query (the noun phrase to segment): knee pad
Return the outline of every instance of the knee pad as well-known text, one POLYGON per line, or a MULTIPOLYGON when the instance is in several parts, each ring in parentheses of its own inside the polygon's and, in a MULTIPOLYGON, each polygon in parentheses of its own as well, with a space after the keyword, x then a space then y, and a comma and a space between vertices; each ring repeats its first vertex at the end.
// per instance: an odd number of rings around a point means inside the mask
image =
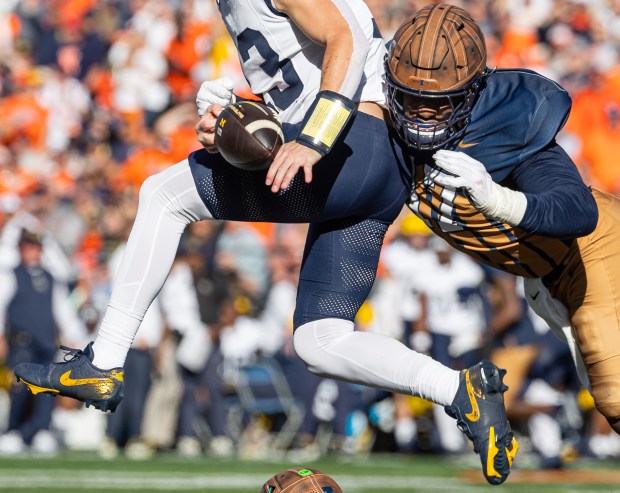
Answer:
POLYGON ((330 361, 333 357, 327 352, 330 346, 340 341, 354 331, 354 327, 353 322, 342 319, 321 319, 304 324, 298 327, 294 333, 294 347, 297 354, 311 372, 321 376, 332 374, 330 361))

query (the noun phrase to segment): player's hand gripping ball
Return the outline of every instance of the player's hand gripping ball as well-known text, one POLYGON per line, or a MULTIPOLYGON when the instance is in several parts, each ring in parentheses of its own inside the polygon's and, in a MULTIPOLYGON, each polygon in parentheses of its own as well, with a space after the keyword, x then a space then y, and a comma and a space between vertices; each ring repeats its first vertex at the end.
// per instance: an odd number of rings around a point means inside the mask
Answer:
POLYGON ((219 151, 226 161, 240 169, 253 171, 267 168, 272 162, 284 140, 282 128, 275 111, 265 105, 251 101, 242 101, 225 106, 215 122, 215 143, 219 151))
POLYGON ((259 493, 343 493, 338 484, 329 476, 315 469, 305 468, 296 468, 283 471, 275 475, 266 482, 259 493))

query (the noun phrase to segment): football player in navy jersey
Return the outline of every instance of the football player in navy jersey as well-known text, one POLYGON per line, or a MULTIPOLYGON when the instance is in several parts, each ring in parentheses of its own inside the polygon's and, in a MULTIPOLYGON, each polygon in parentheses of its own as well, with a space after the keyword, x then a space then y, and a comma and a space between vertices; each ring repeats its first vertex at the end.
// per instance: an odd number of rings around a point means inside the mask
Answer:
POLYGON ((221 16, 237 47, 245 76, 254 92, 279 113, 286 140, 268 171, 256 172, 240 170, 227 164, 214 146, 214 122, 222 106, 234 97, 228 80, 210 81, 202 86, 197 101, 202 118, 196 129, 204 149, 191 154, 188 159, 148 178, 141 187, 138 211, 106 312, 95 341, 83 350, 70 350, 66 362, 49 365, 20 365, 14 372, 34 392, 71 396, 103 410, 114 410, 122 397, 123 363, 146 310, 162 286, 171 267, 183 231, 190 222, 213 219, 225 220, 311 223, 305 247, 294 316, 296 352, 313 373, 420 397, 462 411, 485 409, 484 416, 477 415, 478 426, 469 430, 481 455, 484 474, 490 482, 499 483, 506 479, 516 447, 505 416, 501 371, 487 361, 466 374, 468 378, 386 336, 354 330, 354 318, 374 282, 381 247, 388 225, 396 218, 411 192, 410 171, 385 121, 384 69, 385 45, 368 8, 362 0, 218 0, 221 16))
MULTIPOLYGON (((571 100, 564 88, 533 71, 519 69, 505 70, 487 68, 485 42, 482 32, 466 11, 446 4, 425 6, 399 28, 389 46, 386 68, 388 87, 388 105, 395 128, 406 146, 413 169, 413 193, 408 207, 452 246, 493 267, 524 277, 528 302, 570 346, 582 381, 591 390, 597 408, 620 434, 620 247, 620 200, 585 184, 573 162, 555 140, 570 112, 571 100)), ((472 418, 457 416, 466 429, 472 418)))

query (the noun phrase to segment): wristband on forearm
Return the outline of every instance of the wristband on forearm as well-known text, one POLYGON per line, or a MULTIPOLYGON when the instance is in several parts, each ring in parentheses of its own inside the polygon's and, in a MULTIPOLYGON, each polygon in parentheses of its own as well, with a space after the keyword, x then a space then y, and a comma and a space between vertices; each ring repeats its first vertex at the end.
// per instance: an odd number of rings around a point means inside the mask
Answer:
POLYGON ((351 100, 338 93, 330 91, 322 91, 317 94, 316 99, 306 114, 301 126, 301 131, 296 141, 317 151, 323 156, 329 152, 340 135, 356 111, 356 106, 351 100))

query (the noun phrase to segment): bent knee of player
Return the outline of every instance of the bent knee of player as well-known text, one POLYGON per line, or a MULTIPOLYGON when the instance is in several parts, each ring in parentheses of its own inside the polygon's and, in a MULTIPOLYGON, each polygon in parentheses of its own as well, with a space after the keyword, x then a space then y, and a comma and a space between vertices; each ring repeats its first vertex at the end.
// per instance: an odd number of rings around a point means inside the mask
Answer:
POLYGON ((173 181, 169 179, 168 174, 165 169, 164 171, 157 173, 146 178, 140 187, 139 196, 139 207, 142 208, 155 206, 161 208, 166 212, 170 212, 172 208, 170 206, 171 202, 170 198, 175 196, 173 181))
POLYGON ((187 161, 185 160, 145 179, 140 188, 139 195, 139 209, 143 210, 152 208, 186 225, 192 222, 202 219, 208 219, 212 217, 197 192, 187 161))
POLYGON ((296 353, 311 373, 322 374, 321 370, 322 362, 319 354, 322 350, 319 344, 315 333, 314 326, 317 322, 309 322, 297 328, 294 333, 293 340, 294 348, 296 353))
POLYGON ((323 376, 329 376, 334 374, 334 365, 338 357, 330 349, 336 344, 342 341, 342 338, 353 331, 353 323, 349 321, 340 319, 324 319, 310 322, 300 326, 295 330, 293 341, 296 353, 312 373, 323 376))
POLYGON ((140 187, 139 194, 139 205, 144 205, 150 203, 154 199, 157 194, 158 188, 160 188, 162 180, 161 179, 160 174, 156 174, 150 176, 146 178, 140 187))

